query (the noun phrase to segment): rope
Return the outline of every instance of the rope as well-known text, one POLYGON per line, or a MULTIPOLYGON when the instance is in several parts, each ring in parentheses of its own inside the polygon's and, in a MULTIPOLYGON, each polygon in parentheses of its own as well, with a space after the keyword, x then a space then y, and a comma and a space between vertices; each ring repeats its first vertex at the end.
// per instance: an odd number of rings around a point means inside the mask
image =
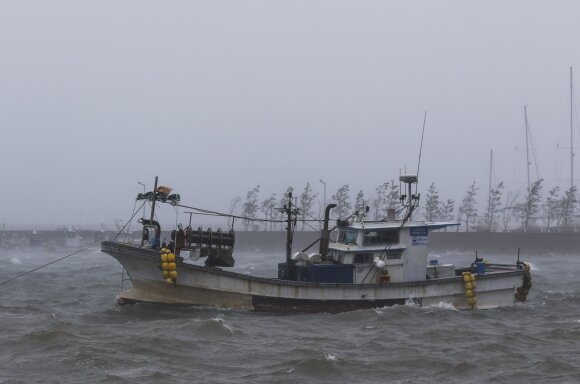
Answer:
POLYGON ((0 285, 2 285, 11 281, 29 274, 33 272, 60 261, 84 251, 89 249, 95 246, 96 245, 94 242, 93 244, 68 255, 67 255, 43 265, 35 268, 26 272, 20 274, 8 279, 1 282, 0 281, 0 285))
MULTIPOLYGON (((80 253, 94 247, 98 243, 93 243, 93 244, 78 250, 72 253, 62 257, 28 271, 22 273, 0 282, 0 285, 2 285, 16 279, 24 276, 53 264, 80 253)), ((118 233, 114 236, 113 241, 117 239, 117 238, 130 223, 136 214, 136 213, 140 211, 140 207, 133 215, 129 221, 124 225, 118 233)))

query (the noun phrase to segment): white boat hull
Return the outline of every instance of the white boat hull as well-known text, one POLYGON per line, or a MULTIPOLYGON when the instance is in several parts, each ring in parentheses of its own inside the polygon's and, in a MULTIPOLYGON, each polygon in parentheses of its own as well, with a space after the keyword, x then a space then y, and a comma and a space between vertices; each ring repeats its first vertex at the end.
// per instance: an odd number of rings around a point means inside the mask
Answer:
MULTIPOLYGON (((176 284, 167 284, 162 274, 158 251, 114 242, 103 242, 102 250, 115 258, 123 265, 130 277, 134 288, 119 294, 119 302, 124 303, 146 302, 159 303, 213 306, 245 309, 257 311, 344 312, 344 311, 368 308, 377 308, 399 304, 413 303, 422 307, 447 303, 458 309, 470 309, 462 276, 406 283, 358 284, 311 283, 250 276, 218 269, 182 263, 177 264, 178 277, 176 284)), ((485 309, 513 305, 516 301, 515 297, 516 289, 522 285, 525 272, 514 270, 477 276, 477 308, 485 309)))

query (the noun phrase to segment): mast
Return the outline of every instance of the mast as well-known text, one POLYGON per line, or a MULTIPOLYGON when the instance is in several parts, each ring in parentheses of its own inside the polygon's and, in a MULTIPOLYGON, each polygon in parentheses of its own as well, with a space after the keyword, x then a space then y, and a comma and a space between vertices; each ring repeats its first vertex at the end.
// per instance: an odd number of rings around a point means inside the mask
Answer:
POLYGON ((571 190, 574 185, 574 156, 573 133, 573 67, 570 67, 570 149, 571 151, 570 156, 571 168, 570 166, 571 178, 571 190))
POLYGON ((526 145, 526 151, 527 171, 527 180, 528 194, 530 190, 530 164, 531 164, 529 160, 529 128, 527 114, 527 107, 528 106, 524 105, 525 125, 526 145))
POLYGON ((490 218, 490 228, 491 226, 491 220, 492 192, 492 180, 493 160, 493 149, 491 149, 490 152, 490 156, 489 177, 489 181, 488 202, 488 214, 490 218))
POLYGON ((154 219, 155 205, 158 181, 158 176, 156 176, 154 185, 152 201, 151 216, 150 220, 151 220, 152 223, 154 219))

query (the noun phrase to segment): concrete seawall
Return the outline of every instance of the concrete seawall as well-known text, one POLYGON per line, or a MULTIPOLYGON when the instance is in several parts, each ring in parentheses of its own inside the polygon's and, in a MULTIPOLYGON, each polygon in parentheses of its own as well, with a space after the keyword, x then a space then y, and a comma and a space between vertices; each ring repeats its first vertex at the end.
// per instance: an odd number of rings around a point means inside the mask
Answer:
MULTIPOLYGON (((580 254, 580 233, 521 233, 511 232, 507 233, 461 232, 439 232, 429 233, 429 249, 436 252, 454 251, 467 252, 479 251, 484 252, 503 252, 514 254, 520 247, 522 254, 544 254, 555 253, 580 254)), ((73 233, 61 230, 41 231, 34 233, 30 231, 5 231, 0 238, 0 246, 6 247, 15 246, 61 246, 78 247, 88 245, 112 238, 115 234, 111 232, 95 231, 80 231, 73 233)), ((272 252, 284 254, 285 250, 286 233, 282 231, 237 231, 236 236, 236 243, 235 247, 237 251, 249 251, 272 252)), ((295 232, 293 248, 293 252, 302 250, 319 238, 319 232, 304 232, 295 232)), ((134 241, 138 241, 141 232, 134 232, 131 237, 134 241)), ((315 252, 319 250, 317 242, 308 252, 315 252)), ((169 233, 163 232, 162 238, 170 239, 169 233)), ((127 235, 121 235, 121 241, 126 241, 127 235)))

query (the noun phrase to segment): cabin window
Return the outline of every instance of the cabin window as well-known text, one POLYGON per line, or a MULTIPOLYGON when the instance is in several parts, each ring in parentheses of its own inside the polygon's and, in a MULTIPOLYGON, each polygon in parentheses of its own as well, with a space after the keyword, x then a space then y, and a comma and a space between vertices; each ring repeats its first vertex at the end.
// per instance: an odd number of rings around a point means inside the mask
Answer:
POLYGON ((387 251, 387 260, 392 260, 401 259, 402 255, 402 252, 400 251, 387 251))
POLYGON ((360 254, 355 254, 354 259, 354 264, 371 264, 373 254, 371 253, 358 253, 360 254))
POLYGON ((352 244, 356 243, 357 233, 356 231, 348 230, 343 230, 339 232, 338 242, 341 243, 348 244, 352 244))
POLYGON ((393 230, 366 230, 364 233, 364 245, 379 245, 394 244, 399 243, 399 232, 397 228, 393 230))

